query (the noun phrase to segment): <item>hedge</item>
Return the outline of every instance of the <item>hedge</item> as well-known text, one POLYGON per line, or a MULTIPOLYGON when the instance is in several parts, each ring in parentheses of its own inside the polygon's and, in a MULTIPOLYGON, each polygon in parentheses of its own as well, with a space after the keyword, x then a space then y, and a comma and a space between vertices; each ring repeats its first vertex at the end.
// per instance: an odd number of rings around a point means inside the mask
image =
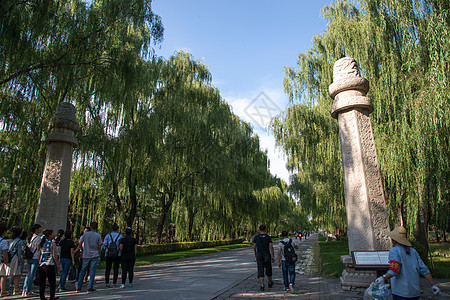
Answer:
POLYGON ((152 244, 138 245, 137 250, 137 256, 142 256, 154 254, 160 254, 192 249, 209 248, 219 246, 234 244, 242 243, 244 239, 234 239, 232 240, 222 240, 214 241, 194 242, 173 243, 165 244, 152 244))

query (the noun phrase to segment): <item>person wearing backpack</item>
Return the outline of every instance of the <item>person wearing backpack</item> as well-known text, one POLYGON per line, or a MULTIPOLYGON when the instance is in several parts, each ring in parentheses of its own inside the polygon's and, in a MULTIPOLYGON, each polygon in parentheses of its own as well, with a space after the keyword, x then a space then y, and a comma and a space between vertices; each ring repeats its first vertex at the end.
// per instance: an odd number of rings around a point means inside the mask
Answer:
POLYGON ((295 244, 292 239, 288 238, 288 231, 282 231, 281 236, 284 239, 278 243, 278 262, 279 268, 282 268, 283 278, 285 289, 287 291, 294 292, 294 286, 296 274, 295 271, 295 264, 298 258, 295 252, 295 249, 298 249, 298 245, 295 244))
POLYGON ((9 277, 10 269, 8 265, 9 261, 8 259, 9 257, 8 255, 9 243, 5 239, 8 227, 4 224, 0 224, 0 280, 1 296, 7 296, 10 294, 9 293, 6 289, 6 282, 8 275, 9 277))
POLYGON ((31 234, 28 241, 27 245, 30 250, 32 254, 31 258, 27 256, 28 262, 28 270, 25 279, 22 292, 22 296, 26 297, 32 294, 31 289, 34 278, 37 270, 39 266, 39 251, 41 240, 40 234, 42 230, 40 224, 34 224, 31 228, 31 234))
POLYGON ((66 291, 65 286, 66 280, 70 269, 74 264, 75 259, 74 258, 75 248, 75 244, 72 238, 73 237, 71 229, 64 232, 64 238, 59 240, 60 256, 60 260, 62 272, 60 278, 60 282, 58 288, 58 292, 66 291))
POLYGON ((102 245, 102 249, 105 250, 105 262, 106 260, 105 278, 106 288, 112 287, 109 282, 110 280, 110 272, 113 267, 113 285, 115 286, 117 283, 119 270, 119 266, 121 257, 120 256, 121 254, 119 248, 120 240, 124 237, 118 233, 119 227, 115 222, 112 226, 112 233, 107 234, 102 245))
POLYGON ((11 255, 11 259, 9 267, 10 269, 10 273, 9 275, 14 277, 13 281, 14 283, 14 288, 13 295, 18 295, 21 291, 19 288, 19 283, 21 275, 23 270, 23 266, 24 260, 22 255, 23 243, 21 239, 22 230, 19 228, 12 228, 12 239, 9 243, 9 251, 11 255))

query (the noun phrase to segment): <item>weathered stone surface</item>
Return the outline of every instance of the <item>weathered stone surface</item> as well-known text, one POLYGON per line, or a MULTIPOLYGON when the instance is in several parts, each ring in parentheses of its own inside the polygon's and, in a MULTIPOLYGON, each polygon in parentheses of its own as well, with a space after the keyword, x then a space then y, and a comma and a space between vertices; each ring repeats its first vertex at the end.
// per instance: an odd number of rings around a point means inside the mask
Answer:
POLYGON ((68 201, 71 175, 73 147, 77 147, 77 140, 74 136, 74 131, 78 130, 78 124, 75 119, 75 107, 69 103, 60 103, 57 108, 53 124, 55 124, 47 139, 48 147, 45 166, 42 179, 40 192, 36 215, 36 223, 42 224, 43 228, 48 228, 56 230, 61 229, 66 229, 68 206, 68 201))
MULTIPOLYGON (((369 89, 369 82, 360 76, 359 70, 354 59, 346 57, 337 61, 334 66, 334 80, 329 89, 330 96, 335 100, 331 110, 332 117, 338 119, 342 161, 343 165, 344 183, 348 227, 349 251, 380 250, 388 250, 390 246, 390 240, 386 233, 389 229, 389 225, 382 184, 369 113, 373 111, 373 106, 370 99, 365 96, 369 89)), ((368 286, 376 277, 375 271, 357 271, 353 269, 353 263, 349 263, 347 258, 346 267, 341 278, 342 287, 348 289, 358 289, 368 286)))

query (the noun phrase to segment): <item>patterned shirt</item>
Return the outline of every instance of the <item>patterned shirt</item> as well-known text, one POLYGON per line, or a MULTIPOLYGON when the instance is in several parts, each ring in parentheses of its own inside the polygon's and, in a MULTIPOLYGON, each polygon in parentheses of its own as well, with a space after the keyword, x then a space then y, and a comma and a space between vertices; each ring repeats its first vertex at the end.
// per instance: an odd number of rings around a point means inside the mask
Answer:
POLYGON ((410 253, 406 254, 406 248, 404 245, 397 243, 389 252, 390 267, 388 273, 394 276, 391 280, 391 286, 392 294, 408 298, 419 297, 420 293, 419 281, 420 279, 419 275, 425 275, 430 273, 428 267, 424 264, 416 250, 410 247, 410 253))
POLYGON ((41 255, 39 263, 40 266, 43 266, 54 265, 55 263, 53 256, 53 251, 52 253, 53 248, 57 245, 51 240, 47 240, 44 244, 41 249, 41 255))

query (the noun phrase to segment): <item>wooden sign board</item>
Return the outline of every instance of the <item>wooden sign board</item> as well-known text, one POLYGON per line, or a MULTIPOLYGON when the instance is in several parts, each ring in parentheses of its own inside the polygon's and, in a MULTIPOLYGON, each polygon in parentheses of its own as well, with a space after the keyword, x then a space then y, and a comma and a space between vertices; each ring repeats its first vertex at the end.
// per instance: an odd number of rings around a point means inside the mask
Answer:
POLYGON ((353 251, 351 252, 354 264, 355 269, 380 269, 380 270, 389 268, 389 251, 353 251))

